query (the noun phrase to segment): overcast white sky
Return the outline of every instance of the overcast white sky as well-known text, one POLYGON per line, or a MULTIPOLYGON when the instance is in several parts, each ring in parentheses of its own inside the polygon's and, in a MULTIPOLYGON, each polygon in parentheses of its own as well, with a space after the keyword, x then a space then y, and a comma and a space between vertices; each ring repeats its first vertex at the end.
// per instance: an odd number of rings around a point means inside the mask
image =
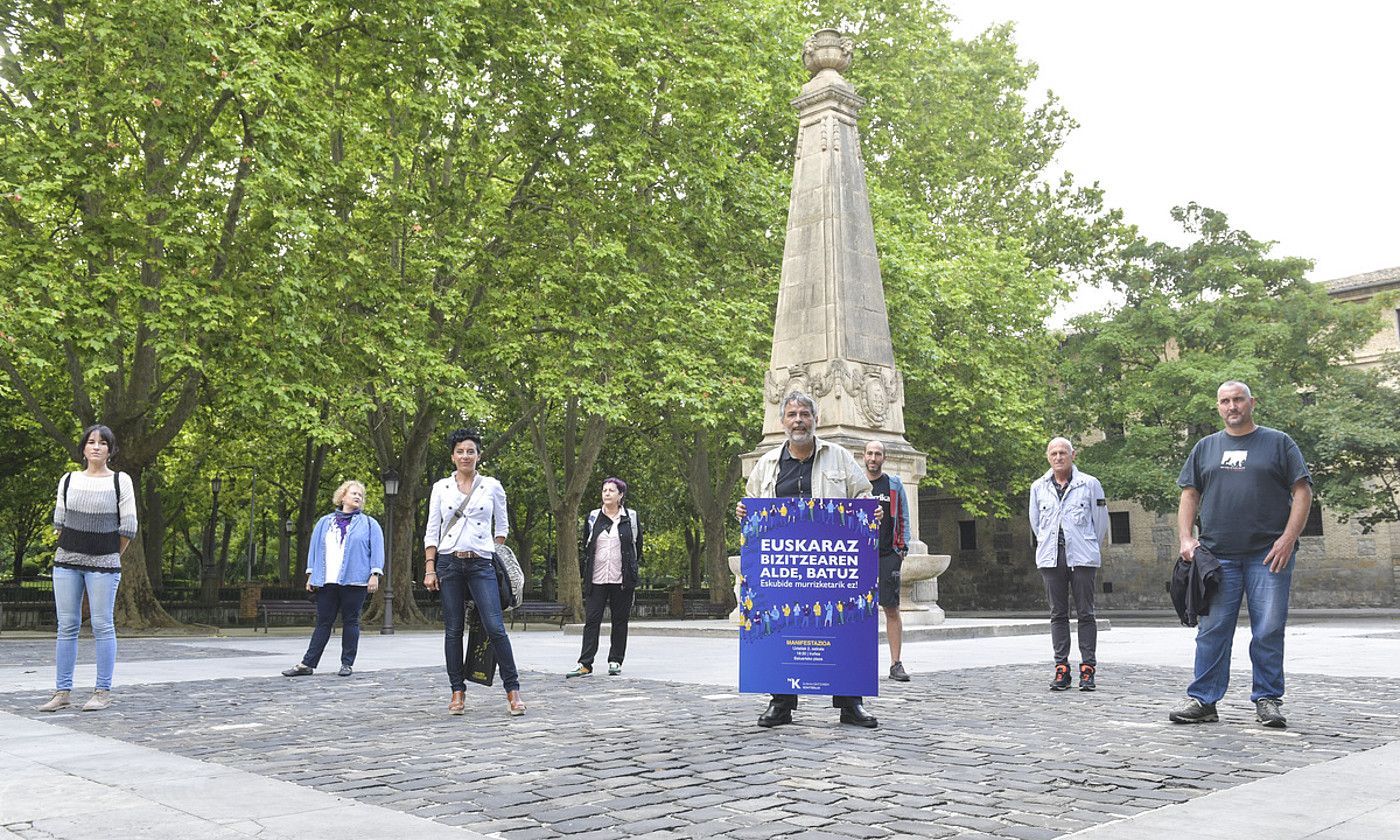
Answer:
POLYGON ((1232 224, 1259 239, 1277 241, 1273 254, 1314 258, 1313 280, 1325 280, 1400 265, 1400 4, 1386 2, 1261 2, 1257 0, 1178 0, 1169 3, 1133 0, 947 0, 959 37, 971 37, 995 22, 1015 21, 1019 55, 1040 66, 1037 91, 1052 90, 1081 125, 1061 152, 1060 161, 1082 183, 1100 182, 1108 200, 1148 237, 1179 244, 1186 240, 1169 216, 1171 207, 1193 201, 1226 212, 1232 224))

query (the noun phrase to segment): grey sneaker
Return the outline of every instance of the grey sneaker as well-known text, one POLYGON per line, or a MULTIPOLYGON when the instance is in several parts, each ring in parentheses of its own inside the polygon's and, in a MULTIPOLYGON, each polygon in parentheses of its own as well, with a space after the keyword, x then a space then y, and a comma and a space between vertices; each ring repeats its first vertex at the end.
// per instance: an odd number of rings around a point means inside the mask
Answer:
POLYGON ((889 678, 896 681, 906 682, 910 681, 910 677, 907 673, 900 661, 896 661, 891 666, 889 670, 889 678))
POLYGON ((36 711, 45 712, 54 712, 61 708, 71 705, 70 696, 71 692, 67 690, 60 690, 54 692, 51 698, 45 703, 36 707, 36 711))
POLYGON ((351 665, 341 665, 337 673, 338 676, 345 677, 351 676, 353 672, 351 665))
POLYGON ((1256 718, 1263 726, 1273 728, 1286 728, 1287 721, 1280 708, 1282 701, 1277 699, 1267 698, 1260 698, 1256 703, 1256 718))
POLYGON ((1206 704, 1194 698, 1188 698, 1187 702, 1180 708, 1170 713, 1168 718, 1175 723, 1196 723, 1217 722, 1219 718, 1214 704, 1206 704))
POLYGON ((92 695, 81 708, 81 711, 86 712, 98 711, 103 710, 109 707, 112 701, 109 690, 94 690, 92 695))

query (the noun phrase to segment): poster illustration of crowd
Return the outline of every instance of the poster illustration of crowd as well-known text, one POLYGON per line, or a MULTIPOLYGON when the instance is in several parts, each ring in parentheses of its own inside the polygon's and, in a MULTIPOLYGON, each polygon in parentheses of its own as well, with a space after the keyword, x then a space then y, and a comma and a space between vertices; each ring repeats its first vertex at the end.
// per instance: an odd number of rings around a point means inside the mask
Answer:
POLYGON ((878 692, 878 526, 875 520, 877 499, 745 498, 746 518, 742 524, 739 590, 740 622, 740 692, 877 696, 878 692))

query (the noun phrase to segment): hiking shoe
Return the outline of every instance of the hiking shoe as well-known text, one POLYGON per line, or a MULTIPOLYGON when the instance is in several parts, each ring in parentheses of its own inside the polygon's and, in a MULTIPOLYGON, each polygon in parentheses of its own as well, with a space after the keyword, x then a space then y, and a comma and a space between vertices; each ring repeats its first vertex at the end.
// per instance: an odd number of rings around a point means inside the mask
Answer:
POLYGON ((615 676, 620 675, 622 668, 621 662, 609 662, 608 667, 608 676, 615 676))
POLYGON ((1096 689, 1095 676, 1095 666, 1087 664, 1081 664, 1080 669, 1079 690, 1084 691, 1093 691, 1096 689))
POLYGON ((590 667, 580 664, 574 670, 567 673, 566 678, 582 677, 591 675, 592 671, 590 667))
POLYGON ((298 663, 295 667, 287 669, 281 672, 283 676, 290 677, 313 675, 314 670, 303 663, 298 663))
POLYGON ((42 712, 54 712, 61 708, 71 705, 70 696, 71 692, 67 690, 60 690, 54 692, 51 698, 45 703, 36 707, 35 710, 42 712))
POLYGON ((112 702, 109 690, 94 690, 92 695, 81 708, 81 711, 86 712, 99 711, 108 708, 112 702))
POLYGON ((1055 675, 1050 687, 1051 691, 1061 691, 1068 690, 1071 686, 1071 677, 1069 665, 1061 662, 1055 666, 1055 675))
POLYGON ((343 677, 349 677, 352 673, 352 667, 349 665, 341 665, 336 675, 343 677))
POLYGON ((1263 726, 1273 728, 1286 728, 1287 720, 1280 710, 1281 700, 1269 698, 1260 698, 1256 703, 1256 718, 1263 726))
POLYGON ((1175 723, 1196 723, 1217 722, 1219 718, 1214 704, 1206 704, 1194 698, 1189 698, 1183 706, 1169 714, 1169 719, 1175 723))
POLYGON ((910 681, 910 678, 900 661, 896 661, 891 666, 889 670, 889 679, 897 681, 906 682, 910 681))

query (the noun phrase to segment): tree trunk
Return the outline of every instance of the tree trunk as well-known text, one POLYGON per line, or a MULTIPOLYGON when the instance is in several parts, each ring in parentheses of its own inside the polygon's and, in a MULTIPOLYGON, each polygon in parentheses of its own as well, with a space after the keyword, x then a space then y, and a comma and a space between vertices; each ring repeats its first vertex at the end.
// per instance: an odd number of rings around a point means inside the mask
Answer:
POLYGON ((673 432, 673 440, 683 456, 689 494, 693 506, 701 518, 705 535, 705 552, 711 602, 732 607, 735 603, 730 577, 726 547, 726 534, 730 513, 729 501, 742 474, 742 464, 737 453, 729 456, 723 473, 717 477, 712 475, 708 442, 703 432, 697 429, 687 441, 681 432, 673 432))
MULTIPOLYGON (((394 594, 394 624, 427 626, 428 618, 418 607, 413 595, 416 578, 413 550, 416 541, 415 512, 428 485, 424 480, 431 443, 438 427, 438 413, 431 401, 424 394, 412 416, 404 417, 386 404, 378 401, 367 417, 376 463, 382 472, 394 467, 400 474, 400 492, 393 511, 393 545, 386 545, 386 556, 394 594), (403 447, 401 452, 395 452, 394 437, 395 419, 408 422, 401 428, 403 447)), ((382 622, 385 588, 381 587, 372 598, 363 622, 382 622)))
MULTIPOLYGON (((121 560, 122 574, 116 597, 114 612, 115 623, 125 631, 180 626, 178 622, 165 611, 156 598, 148 573, 143 540, 138 532, 137 538, 132 540, 121 560)), ((144 521, 144 498, 137 491, 138 523, 144 521)), ((130 472, 133 488, 140 487, 141 476, 139 472, 130 472)))
MULTIPOLYGON (((302 483, 295 528, 297 539, 297 554, 296 571, 291 580, 300 581, 305 578, 310 536, 319 515, 319 489, 325 458, 330 447, 326 444, 317 444, 308 437, 304 445, 302 483)), ((321 409, 321 421, 327 420, 329 413, 328 404, 323 402, 321 409)))
POLYGON ((582 438, 579 442, 579 399, 575 396, 568 399, 565 409, 563 436, 563 449, 559 463, 562 468, 562 476, 557 473, 554 459, 549 450, 545 428, 546 416, 542 413, 532 424, 532 435, 536 454, 544 474, 547 493, 555 520, 557 563, 557 600, 563 603, 575 621, 583 620, 583 606, 580 571, 578 567, 578 524, 580 504, 606 437, 607 421, 600 415, 589 415, 585 423, 582 438))
POLYGON ((22 582, 24 560, 27 555, 29 546, 42 520, 51 507, 46 503, 37 503, 15 510, 15 520, 10 525, 10 532, 13 542, 13 576, 17 584, 22 582))
POLYGON ((141 538, 146 556, 147 571, 153 590, 163 590, 163 562, 166 520, 162 497, 159 491, 159 481, 157 476, 150 476, 150 480, 144 481, 146 518, 141 522, 141 538))

